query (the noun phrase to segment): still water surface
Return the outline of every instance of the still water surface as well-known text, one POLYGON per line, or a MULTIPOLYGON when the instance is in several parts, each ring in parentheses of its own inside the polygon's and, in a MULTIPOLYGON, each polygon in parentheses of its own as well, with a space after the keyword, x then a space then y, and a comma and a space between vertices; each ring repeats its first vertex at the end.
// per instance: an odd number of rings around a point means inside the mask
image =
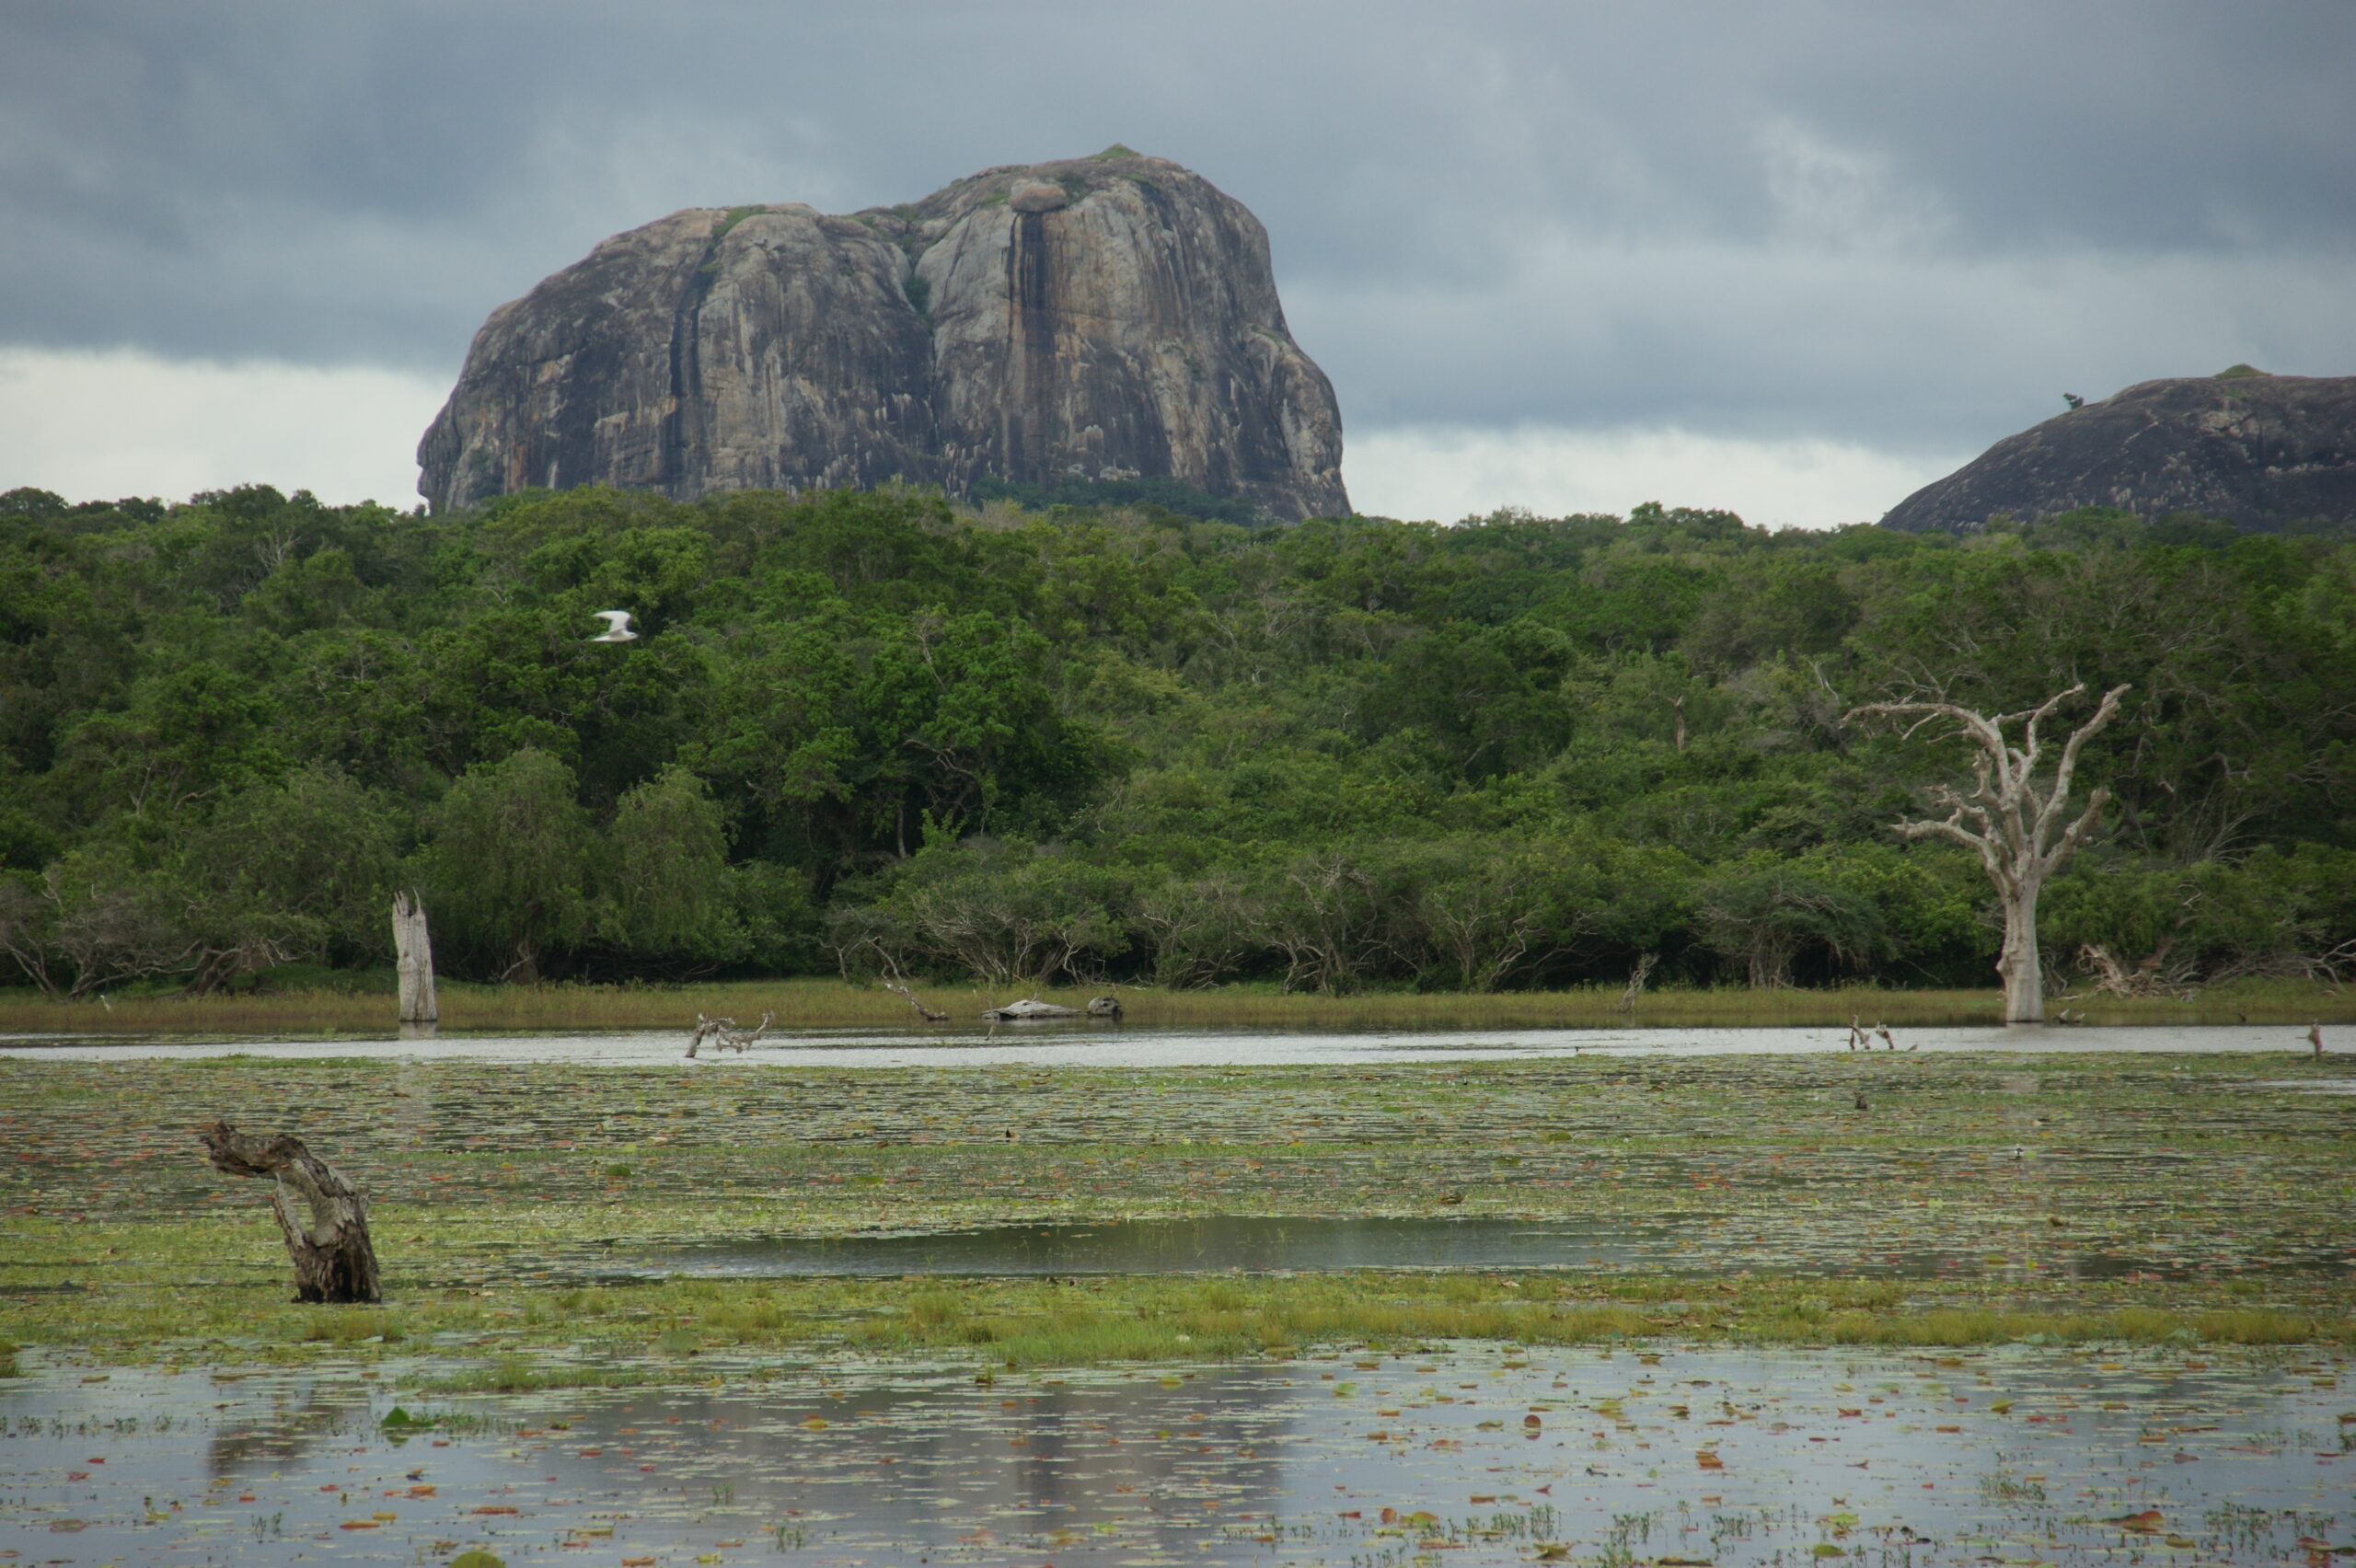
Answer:
POLYGON ((602 1271, 620 1275, 757 1277, 939 1275, 1019 1277, 1358 1270, 1532 1269, 1605 1262, 1664 1266, 1678 1255, 1684 1227, 1669 1225, 1557 1225, 1508 1220, 1393 1217, 1369 1219, 1224 1216, 1184 1220, 1135 1220, 1101 1224, 1010 1225, 955 1231, 815 1238, 759 1238, 671 1248, 617 1258, 602 1271))
MULTIPOLYGON (((719 1055, 708 1047, 694 1061, 684 1058, 687 1032, 392 1035, 378 1038, 179 1040, 144 1036, 0 1036, 0 1055, 110 1061, 244 1054, 302 1058, 456 1058, 726 1070, 747 1063, 862 1067, 1010 1065, 1134 1067, 1500 1060, 1585 1055, 1790 1055, 1844 1051, 1849 1032, 1843 1027, 1331 1032, 1171 1029, 1086 1024, 1033 1024, 914 1032, 895 1030, 791 1030, 768 1035, 747 1053, 719 1055)), ((2050 1054, 2235 1052, 2305 1055, 2304 1029, 2281 1025, 2146 1027, 1924 1026, 1892 1031, 1900 1051, 2050 1054)), ((2356 1029, 2326 1032, 2334 1052, 2356 1051, 2356 1029)))
POLYGON ((1737 1266, 1806 1276, 2069 1278, 2190 1278, 2229 1273, 2356 1274, 2356 1244, 2341 1241, 2275 1250, 2256 1257, 2183 1257, 2163 1249, 2134 1254, 2041 1239, 2034 1251, 1992 1252, 1988 1242, 1865 1253, 1835 1237, 1819 1250, 1795 1251, 1785 1242, 1753 1258, 1715 1215, 1683 1214, 1664 1221, 1600 1220, 1569 1225, 1508 1218, 1340 1218, 1237 1216, 1087 1224, 1018 1224, 963 1230, 833 1237, 766 1237, 559 1259, 563 1273, 586 1278, 740 1277, 1057 1276, 1380 1270, 1565 1271, 1598 1266, 1719 1275, 1737 1266))
POLYGON ((521 1562, 1109 1564, 1499 1564, 1537 1561, 1751 1563, 2284 1562, 2356 1544, 2356 1394, 2349 1359, 2006 1350, 1948 1356, 1668 1347, 1658 1352, 1464 1349, 1274 1364, 975 1378, 972 1367, 712 1366, 702 1386, 512 1395, 398 1395, 350 1371, 234 1374, 43 1367, 0 1387, 0 1551, 24 1563, 439 1562, 468 1547, 521 1562), (387 1427, 396 1402, 431 1425, 387 1427))

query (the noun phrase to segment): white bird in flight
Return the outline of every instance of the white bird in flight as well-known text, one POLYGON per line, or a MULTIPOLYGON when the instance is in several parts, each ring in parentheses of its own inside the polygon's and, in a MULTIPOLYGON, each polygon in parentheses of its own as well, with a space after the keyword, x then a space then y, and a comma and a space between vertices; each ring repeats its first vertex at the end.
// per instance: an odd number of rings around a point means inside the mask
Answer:
POLYGON ((631 613, 625 610, 603 610, 592 614, 606 621, 608 629, 589 640, 597 642, 622 642, 637 640, 640 635, 630 628, 631 613))

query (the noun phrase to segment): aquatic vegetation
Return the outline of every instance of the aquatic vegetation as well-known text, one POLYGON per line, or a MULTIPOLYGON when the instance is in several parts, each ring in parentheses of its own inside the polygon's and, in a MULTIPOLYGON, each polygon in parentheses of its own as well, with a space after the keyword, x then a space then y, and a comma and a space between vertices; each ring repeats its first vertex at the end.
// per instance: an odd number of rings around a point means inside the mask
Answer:
POLYGON ((831 1347, 1023 1366, 1281 1356, 1307 1347, 1483 1339, 1542 1346, 1646 1338, 1834 1345, 2349 1343, 2356 1330, 2344 1218, 2356 1192, 2355 1098, 2339 1092, 2350 1058, 1836 1055, 1818 1056, 1552 1059, 1330 1067, 821 1069, 753 1061, 723 1076, 449 1059, 0 1061, 0 1120, 15 1131, 0 1187, 0 1337, 117 1360, 295 1361, 435 1355, 582 1378, 626 1361, 831 1347), (1233 1275, 1034 1274, 1031 1278, 705 1276, 754 1239, 1205 1221, 1230 1215, 1322 1222, 1361 1216, 1432 1239, 1428 1267, 1233 1275), (287 1302, 279 1238, 260 1200, 211 1172, 188 1130, 218 1114, 318 1139, 368 1189, 387 1293, 382 1308, 320 1309, 287 1302), (1549 1270, 1453 1262, 1448 1238, 1523 1226, 1598 1238, 1549 1270))

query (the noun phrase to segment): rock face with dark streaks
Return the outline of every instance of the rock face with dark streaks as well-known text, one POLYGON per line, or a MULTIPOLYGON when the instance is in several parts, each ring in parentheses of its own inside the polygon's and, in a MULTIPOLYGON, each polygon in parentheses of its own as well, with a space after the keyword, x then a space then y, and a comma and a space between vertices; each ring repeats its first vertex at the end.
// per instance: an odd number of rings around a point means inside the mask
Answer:
POLYGON ((2356 524, 2356 377, 2321 378, 2269 375, 2239 365, 2216 376, 2156 380, 2131 386, 2106 400, 2084 405, 1999 443, 1965 467, 1908 497, 1881 520, 1884 526, 1913 531, 1971 531, 2000 513, 2026 522, 2089 504, 2115 507, 2153 518, 2182 511, 2229 519, 2246 531, 2273 531, 2302 523, 2356 524))
POLYGON ((1168 476, 1288 518, 1345 513, 1338 411, 1329 381, 1290 339, 1274 285, 1265 230, 1244 207, 1178 165, 1114 149, 1095 158, 985 171, 912 205, 830 217, 801 205, 688 210, 602 242, 588 258, 493 312, 474 340, 461 379, 420 446, 421 490, 440 512, 524 488, 603 483, 688 498, 725 489, 867 486, 897 478, 962 491, 985 473, 1018 482, 1168 476))

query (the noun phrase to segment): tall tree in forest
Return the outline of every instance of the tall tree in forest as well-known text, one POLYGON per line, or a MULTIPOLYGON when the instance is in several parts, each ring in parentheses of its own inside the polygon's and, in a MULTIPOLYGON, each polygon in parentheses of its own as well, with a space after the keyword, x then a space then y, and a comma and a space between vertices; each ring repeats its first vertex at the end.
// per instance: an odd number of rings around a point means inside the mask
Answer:
POLYGON ((578 943, 590 932, 595 834, 575 799, 575 777, 560 758, 527 747, 495 764, 478 765, 456 780, 433 814, 435 834, 428 859, 437 922, 447 913, 449 928, 474 951, 478 966, 501 980, 537 981, 539 959, 547 950, 578 943))
POLYGON ((2082 681, 2032 709, 1988 716, 1944 701, 1904 701, 1865 705, 1851 710, 1843 721, 1874 715, 1910 719, 1909 737, 1926 726, 1953 725, 1950 734, 1969 739, 1978 748, 1970 790, 1938 784, 1929 791, 1934 804, 1948 810, 1946 817, 1896 823, 1893 829, 1909 838, 1946 837, 1975 850, 1997 891, 2005 930, 1997 967, 2004 983, 2006 1022, 2040 1022, 2043 1019, 2043 980, 2036 926, 2038 899, 2045 882, 2095 826, 2110 793, 2100 787, 2090 792, 2085 811, 2062 826, 2081 749, 2109 722, 2129 686, 2117 686, 2104 696, 2095 715, 2068 737, 2049 785, 2039 788, 2035 776, 2043 758, 2038 727, 2057 708, 2085 691, 2082 681), (2022 724, 2020 746, 2006 742, 2004 727, 2022 724))

